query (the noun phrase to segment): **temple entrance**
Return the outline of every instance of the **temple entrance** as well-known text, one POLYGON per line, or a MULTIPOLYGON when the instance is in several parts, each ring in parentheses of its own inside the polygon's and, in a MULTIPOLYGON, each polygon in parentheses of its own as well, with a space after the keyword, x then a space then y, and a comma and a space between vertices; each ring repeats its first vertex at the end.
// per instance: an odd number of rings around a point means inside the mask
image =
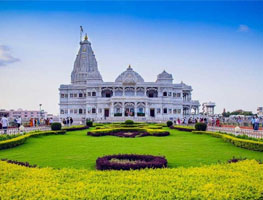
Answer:
POLYGON ((104 115, 105 119, 107 117, 109 117, 109 109, 104 109, 104 115))
POLYGON ((150 110, 150 115, 151 117, 155 117, 155 110, 156 109, 152 108, 150 110))
POLYGON ((125 116, 134 116, 134 108, 125 108, 125 116))

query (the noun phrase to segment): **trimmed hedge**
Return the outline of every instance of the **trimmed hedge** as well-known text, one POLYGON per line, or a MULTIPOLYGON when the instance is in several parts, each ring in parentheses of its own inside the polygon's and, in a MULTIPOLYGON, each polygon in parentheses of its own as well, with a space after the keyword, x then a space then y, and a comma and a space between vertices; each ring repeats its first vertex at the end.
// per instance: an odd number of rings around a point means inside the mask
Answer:
POLYGON ((207 129, 207 124, 203 123, 196 123, 195 126, 195 130, 198 131, 206 131, 207 129))
POLYGON ((112 155, 101 157, 99 157, 96 161, 96 169, 101 170, 129 170, 133 169, 134 170, 138 169, 153 168, 163 168, 167 167, 167 159, 166 161, 165 157, 148 155, 146 155, 126 154, 122 154, 118 155, 112 155), (115 162, 111 162, 112 159, 116 159, 120 161, 120 162, 115 162), (121 162, 122 161, 122 160, 127 162, 121 162))
POLYGON ((93 126, 93 122, 89 120, 86 120, 86 126, 91 127, 93 126))
POLYGON ((173 122, 171 121, 167 121, 166 123, 167 127, 171 127, 173 124, 173 122))
POLYGON ((128 125, 134 124, 134 121, 132 120, 127 120, 124 122, 127 126, 128 125))
POLYGON ((62 126, 61 123, 57 122, 53 123, 51 125, 51 130, 55 131, 60 130, 61 130, 62 126))
POLYGON ((173 129, 177 129, 175 130, 190 132, 195 131, 195 128, 188 126, 181 126, 175 125, 177 126, 172 126, 169 128, 173 129))
POLYGON ((205 134, 210 135, 214 137, 222 138, 224 141, 229 142, 238 147, 239 147, 255 151, 259 151, 262 152, 263 150, 263 142, 256 141, 243 139, 237 138, 236 137, 225 134, 217 133, 218 132, 201 131, 194 131, 191 133, 200 134, 205 134))
POLYGON ((72 127, 65 127, 61 130, 72 131, 82 130, 89 129, 89 126, 82 126, 76 127, 78 126, 74 126, 72 127))
POLYGON ((58 131, 47 131, 37 132, 33 132, 28 134, 22 135, 12 139, 3 141, 0 141, 0 149, 5 149, 14 147, 22 144, 25 143, 26 139, 30 137, 34 137, 48 135, 52 135, 65 134, 66 132, 65 130, 62 130, 58 131))
POLYGON ((116 133, 123 132, 134 132, 143 133, 141 134, 137 134, 140 136, 151 136, 149 135, 156 136, 166 136, 170 134, 169 132, 164 130, 158 129, 149 129, 143 128, 125 127, 122 127, 118 128, 113 128, 99 129, 93 130, 88 132, 87 135, 96 136, 105 136, 107 135, 120 136, 116 133))

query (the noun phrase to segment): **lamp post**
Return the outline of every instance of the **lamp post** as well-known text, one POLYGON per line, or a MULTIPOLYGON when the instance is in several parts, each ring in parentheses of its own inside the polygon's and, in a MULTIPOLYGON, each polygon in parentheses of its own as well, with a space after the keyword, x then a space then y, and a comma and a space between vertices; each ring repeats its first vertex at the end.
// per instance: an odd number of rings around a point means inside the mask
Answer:
POLYGON ((41 118, 41 108, 42 104, 39 104, 40 110, 39 117, 39 121, 41 118))

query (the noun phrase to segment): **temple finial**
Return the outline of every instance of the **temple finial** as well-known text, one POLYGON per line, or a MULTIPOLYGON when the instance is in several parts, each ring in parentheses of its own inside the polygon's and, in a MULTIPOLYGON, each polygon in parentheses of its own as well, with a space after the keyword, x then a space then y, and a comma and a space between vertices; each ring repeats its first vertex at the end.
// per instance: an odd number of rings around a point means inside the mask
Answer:
POLYGON ((88 40, 88 37, 86 32, 84 40, 88 40))

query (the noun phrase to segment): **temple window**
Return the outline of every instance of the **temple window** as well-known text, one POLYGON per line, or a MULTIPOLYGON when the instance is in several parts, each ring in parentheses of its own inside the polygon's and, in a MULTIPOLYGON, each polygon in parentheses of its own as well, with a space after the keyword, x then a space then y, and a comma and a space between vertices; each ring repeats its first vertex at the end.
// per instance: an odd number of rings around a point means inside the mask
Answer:
POLYGON ((70 98, 73 98, 73 93, 70 93, 70 98))
POLYGON ((79 114, 82 114, 83 112, 83 110, 81 109, 79 109, 79 114))
POLYGON ((158 97, 158 92, 157 88, 147 88, 147 90, 146 95, 150 98, 154 98, 158 97))
POLYGON ((60 114, 64 114, 64 110, 62 108, 60 111, 60 114))
POLYGON ((167 92, 163 92, 163 96, 167 96, 167 92))
POLYGON ((75 92, 74 97, 75 98, 77 98, 77 94, 75 92))
POLYGON ((86 93, 89 95, 87 96, 91 96, 91 92, 86 93))
POLYGON ((79 97, 82 98, 83 96, 83 94, 81 93, 79 93, 79 97))
POLYGON ((164 108, 163 111, 164 114, 167 114, 167 108, 164 108))
POLYGON ((61 94, 61 98, 64 98, 64 94, 61 94))
POLYGON ((172 96, 172 93, 170 92, 169 91, 168 96, 172 96))
POLYGON ((169 109, 169 114, 172 114, 172 109, 169 109))
POLYGON ((96 112, 96 108, 92 108, 92 114, 95 114, 96 112))
POLYGON ((68 98, 68 94, 65 94, 65 98, 68 98))
POLYGON ((96 92, 92 92, 92 96, 96 96, 96 92))
POLYGON ((157 108, 157 114, 160 114, 161 113, 161 109, 159 108, 157 108))

